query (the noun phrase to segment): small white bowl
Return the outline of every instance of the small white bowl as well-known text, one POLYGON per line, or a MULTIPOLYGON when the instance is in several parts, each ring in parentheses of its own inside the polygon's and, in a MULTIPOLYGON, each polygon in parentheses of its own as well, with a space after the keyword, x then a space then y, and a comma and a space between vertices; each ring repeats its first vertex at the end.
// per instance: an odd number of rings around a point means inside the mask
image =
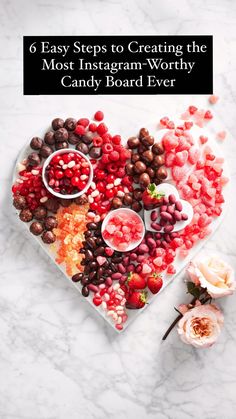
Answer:
POLYGON ((42 171, 42 176, 43 182, 48 191, 53 195, 59 198, 66 199, 70 199, 79 197, 85 193, 87 191, 91 184, 93 179, 93 168, 91 163, 88 157, 81 152, 75 149, 70 148, 66 148, 66 149, 57 150, 54 152, 45 160, 42 171), (65 154, 66 153, 73 153, 78 154, 84 158, 89 164, 90 170, 90 172, 88 180, 86 187, 82 190, 75 194, 61 194, 57 192, 54 191, 49 185, 46 176, 46 169, 47 167, 50 163, 53 157, 57 155, 65 154))
MULTIPOLYGON (((143 221, 139 214, 138 214, 134 211, 131 209, 122 207, 111 211, 107 214, 103 221, 101 228, 102 237, 105 229, 111 217, 116 214, 123 213, 128 213, 134 215, 139 218, 140 221, 143 227, 143 232, 141 237, 139 241, 133 242, 128 246, 126 250, 122 250, 122 252, 127 252, 132 250, 136 248, 142 241, 144 237, 145 233, 145 226, 143 221)), ((116 251, 121 252, 118 248, 114 246, 111 242, 103 237, 103 239, 109 247, 116 251)))

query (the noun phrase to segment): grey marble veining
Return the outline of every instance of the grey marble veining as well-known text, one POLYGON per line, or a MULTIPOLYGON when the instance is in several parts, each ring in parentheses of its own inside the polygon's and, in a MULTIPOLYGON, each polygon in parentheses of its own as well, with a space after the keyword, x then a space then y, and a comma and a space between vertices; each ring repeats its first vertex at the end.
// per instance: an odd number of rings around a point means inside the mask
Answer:
MULTIPOLYGON (((140 126, 167 113, 181 112, 188 104, 206 105, 208 98, 197 96, 165 96, 125 97, 119 96, 87 97, 71 96, 23 97, 22 92, 22 35, 120 34, 214 34, 214 79, 215 91, 221 98, 214 111, 221 124, 235 136, 236 86, 236 62, 235 58, 236 38, 236 3, 232 0, 210 1, 136 0, 127 1, 39 0, 0 0, 1 39, 0 73, 1 77, 0 93, 1 131, 0 151, 1 161, 0 257, 1 262, 0 291, 0 419, 175 419, 234 419, 236 406, 235 394, 236 382, 235 344, 236 332, 235 320, 236 316, 235 296, 222 300, 220 304, 225 314, 226 324, 218 343, 209 350, 198 351, 181 343, 174 330, 165 343, 161 343, 161 337, 176 314, 172 307, 186 300, 181 274, 144 313, 140 315, 124 334, 118 335, 105 323, 67 282, 63 276, 31 239, 25 230, 16 222, 10 199, 11 174, 18 150, 34 135, 38 134, 54 116, 92 115, 97 108, 105 110, 109 126, 127 136, 135 133, 140 126)), ((235 197, 233 193, 229 212, 219 229, 202 251, 217 251, 236 267, 235 197)), ((236 178, 235 160, 236 142, 226 140, 222 147, 229 162, 233 186, 236 178)))

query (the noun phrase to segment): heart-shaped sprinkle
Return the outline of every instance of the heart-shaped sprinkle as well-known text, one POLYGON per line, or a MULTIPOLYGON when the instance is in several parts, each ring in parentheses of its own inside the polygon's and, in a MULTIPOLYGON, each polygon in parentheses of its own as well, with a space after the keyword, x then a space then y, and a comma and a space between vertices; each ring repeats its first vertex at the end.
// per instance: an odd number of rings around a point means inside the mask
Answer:
POLYGON ((110 257, 111 256, 113 255, 114 251, 112 248, 108 247, 106 247, 105 250, 106 255, 110 257))
POLYGON ((102 256, 98 256, 97 259, 97 263, 98 261, 99 266, 101 266, 105 263, 106 259, 106 258, 102 256))

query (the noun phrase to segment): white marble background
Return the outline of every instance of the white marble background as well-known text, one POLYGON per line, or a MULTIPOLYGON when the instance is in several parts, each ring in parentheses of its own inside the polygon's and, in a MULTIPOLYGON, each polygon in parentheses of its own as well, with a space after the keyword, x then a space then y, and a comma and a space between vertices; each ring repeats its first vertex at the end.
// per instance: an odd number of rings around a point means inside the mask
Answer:
MULTIPOLYGON (((206 103, 206 97, 175 97, 171 96, 129 97, 71 97, 26 97, 22 96, 22 35, 134 34, 214 34, 214 72, 215 92, 222 97, 214 112, 222 119, 225 128, 235 136, 236 88, 236 62, 235 58, 236 38, 236 3, 232 0, 164 0, 133 0, 127 1, 109 0, 0 0, 1 44, 0 68, 1 78, 0 108, 1 126, 0 156, 1 160, 0 256, 1 260, 0 293, 0 419, 7 419, 196 419, 235 419, 236 363, 235 359, 236 317, 235 296, 221 302, 226 318, 226 325, 218 343, 210 349, 199 351, 180 343, 175 330, 163 344, 160 338, 174 317, 173 307, 186 299, 182 274, 161 295, 122 335, 116 335, 76 292, 15 220, 11 207, 10 190, 12 168, 18 151, 33 135, 37 135, 54 116, 92 115, 97 108, 104 109, 110 126, 127 134, 132 134, 148 120, 157 118, 177 108, 180 112, 188 105, 206 103)), ((206 250, 216 250, 236 266, 235 197, 233 193, 229 213, 218 231, 206 246, 206 250)), ((233 183, 236 175, 235 164, 236 143, 228 140, 223 145, 230 165, 233 183)))

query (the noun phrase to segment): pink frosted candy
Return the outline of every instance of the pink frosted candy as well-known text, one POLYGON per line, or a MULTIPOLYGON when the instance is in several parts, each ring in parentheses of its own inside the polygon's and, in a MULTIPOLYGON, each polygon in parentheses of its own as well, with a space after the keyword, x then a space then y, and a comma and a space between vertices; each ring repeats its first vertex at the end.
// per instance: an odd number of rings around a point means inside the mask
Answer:
POLYGON ((178 151, 189 150, 191 146, 184 136, 183 135, 179 137, 178 145, 176 149, 176 151, 178 151))
POLYGON ((175 157, 175 153, 171 152, 167 152, 165 155, 165 166, 167 167, 171 167, 173 164, 175 157))
POLYGON ((116 226, 112 224, 108 224, 106 227, 106 231, 110 234, 113 234, 117 229, 117 227, 116 226))
POLYGON ((219 97, 213 94, 213 95, 210 96, 208 100, 210 102, 208 103, 215 104, 218 102, 219 98, 219 97))
POLYGON ((142 272, 143 274, 147 274, 152 272, 152 270, 150 266, 148 264, 144 263, 142 268, 142 272))
POLYGON ((163 137, 162 142, 164 147, 166 151, 171 151, 175 149, 178 145, 178 137, 177 137, 171 132, 167 132, 163 137))
POLYGON ((184 112, 181 116, 181 119, 184 120, 188 120, 191 116, 189 111, 184 112))
POLYGON ((153 260, 154 265, 161 267, 159 266, 161 266, 163 262, 161 257, 158 257, 153 260))
POLYGON ((175 164, 176 165, 181 167, 184 166, 188 159, 188 151, 186 150, 182 150, 184 151, 178 152, 176 153, 174 162, 175 164))
POLYGON ((172 169, 172 175, 174 180, 178 182, 179 181, 181 181, 186 175, 188 171, 189 170, 185 167, 173 166, 172 169))
POLYGON ((184 184, 181 189, 182 195, 185 199, 191 198, 193 196, 193 192, 189 185, 184 184))
POLYGON ((199 138, 201 144, 203 145, 204 144, 208 141, 208 137, 206 136, 201 135, 199 138))
POLYGON ((223 131, 218 132, 216 136, 218 140, 223 141, 225 140, 227 135, 226 131, 223 130, 223 131))
POLYGON ((224 176, 222 176, 220 180, 220 182, 223 187, 225 185, 229 182, 229 178, 228 178, 224 176))
POLYGON ((188 159, 191 164, 196 164, 199 159, 201 154, 200 149, 194 146, 192 146, 189 150, 189 152, 188 159))
POLYGON ((97 263, 98 261, 99 266, 101 266, 106 262, 106 258, 102 256, 98 256, 97 259, 97 263))

